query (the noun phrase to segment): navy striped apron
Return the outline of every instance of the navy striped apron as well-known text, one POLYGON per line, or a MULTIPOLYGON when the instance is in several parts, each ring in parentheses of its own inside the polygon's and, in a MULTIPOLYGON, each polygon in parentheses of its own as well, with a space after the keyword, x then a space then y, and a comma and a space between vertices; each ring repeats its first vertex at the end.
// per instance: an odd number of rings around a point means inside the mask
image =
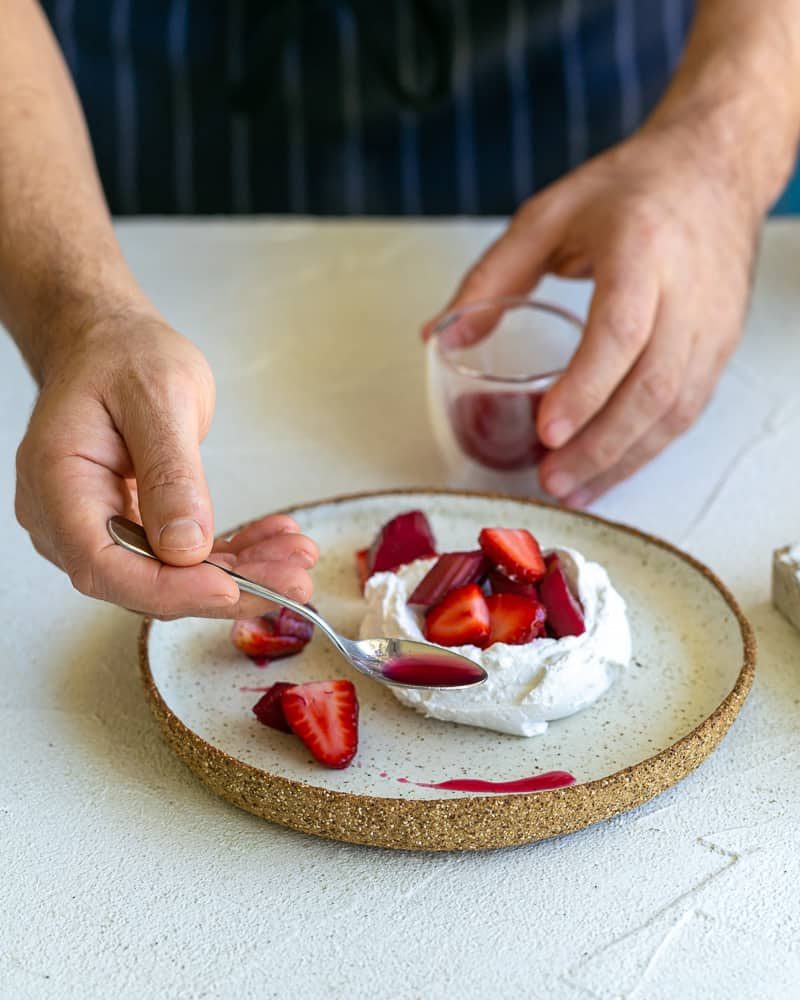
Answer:
POLYGON ((520 201, 580 162, 631 133, 660 97, 680 56, 694 0, 255 0, 42 0, 81 96, 108 201, 114 214, 304 213, 330 215, 509 214, 520 201))

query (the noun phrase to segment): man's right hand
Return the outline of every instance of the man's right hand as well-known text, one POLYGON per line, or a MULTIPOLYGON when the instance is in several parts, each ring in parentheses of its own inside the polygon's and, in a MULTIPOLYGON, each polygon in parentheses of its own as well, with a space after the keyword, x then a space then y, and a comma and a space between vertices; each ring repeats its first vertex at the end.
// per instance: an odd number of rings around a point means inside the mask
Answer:
POLYGON ((215 560, 303 603, 310 599, 313 586, 308 571, 318 559, 318 549, 291 518, 279 514, 256 522, 229 541, 215 541, 212 509, 198 448, 212 419, 215 397, 213 377, 205 358, 196 347, 153 315, 130 314, 111 318, 71 340, 69 352, 47 358, 40 395, 17 456, 16 514, 38 551, 68 574, 74 586, 82 593, 160 618, 188 616, 240 618, 264 612, 265 602, 240 592, 233 579, 201 563, 213 550, 215 560), (127 552, 111 541, 105 524, 114 513, 140 520, 162 565, 127 552))

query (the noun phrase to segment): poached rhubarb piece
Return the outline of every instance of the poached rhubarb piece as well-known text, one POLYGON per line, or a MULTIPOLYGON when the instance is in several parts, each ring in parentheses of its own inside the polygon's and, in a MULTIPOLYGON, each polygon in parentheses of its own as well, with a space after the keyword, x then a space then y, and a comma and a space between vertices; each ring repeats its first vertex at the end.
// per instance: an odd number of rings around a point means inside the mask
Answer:
POLYGON ((512 580, 497 570, 492 570, 488 576, 489 587, 492 594, 512 593, 538 600, 538 591, 535 584, 527 583, 519 583, 512 580))
POLYGON ((548 625, 556 638, 582 635, 585 631, 585 622, 581 605, 572 593, 557 554, 552 554, 547 557, 547 571, 539 586, 539 593, 546 610, 548 625))
POLYGON ((479 545, 494 567, 511 580, 518 583, 535 583, 544 576, 546 568, 539 544, 530 532, 525 529, 485 528, 479 534, 479 545))
POLYGON ((278 635, 296 637, 306 643, 312 639, 314 628, 313 623, 289 608, 282 607, 275 618, 275 630, 278 635))
POLYGON ((238 620, 233 623, 231 630, 231 640, 234 646, 252 659, 276 659, 294 655, 303 649, 308 641, 293 635, 281 635, 277 633, 275 620, 270 617, 263 616, 255 618, 238 620))
POLYGON ((546 609, 538 600, 513 593, 503 593, 490 596, 486 601, 490 617, 490 631, 488 646, 497 642, 516 645, 526 644, 545 634, 546 609))
POLYGON ((276 730, 288 733, 293 732, 285 716, 281 701, 283 693, 294 685, 287 682, 277 682, 267 688, 264 694, 254 706, 252 710, 259 722, 276 730))
POLYGON ((422 511, 416 510, 399 515, 388 522, 382 527, 369 550, 367 564, 369 575, 379 572, 392 571, 401 566, 421 558, 429 558, 437 554, 433 533, 427 518, 422 511))
POLYGON ((473 645, 483 647, 488 639, 490 632, 490 616, 485 597, 480 587, 473 583, 453 589, 442 601, 428 612, 424 625, 424 635, 428 641, 443 646, 473 645))
POLYGON ((454 552, 441 555, 407 600, 408 604, 426 608, 440 603, 449 592, 459 587, 472 583, 480 583, 485 576, 488 568, 487 560, 481 550, 470 552, 454 552))
POLYGON ((314 682, 291 686, 281 694, 281 704, 284 715, 291 729, 319 762, 331 768, 342 769, 351 763, 357 751, 358 739, 358 704, 354 686, 350 681, 342 679, 314 682))

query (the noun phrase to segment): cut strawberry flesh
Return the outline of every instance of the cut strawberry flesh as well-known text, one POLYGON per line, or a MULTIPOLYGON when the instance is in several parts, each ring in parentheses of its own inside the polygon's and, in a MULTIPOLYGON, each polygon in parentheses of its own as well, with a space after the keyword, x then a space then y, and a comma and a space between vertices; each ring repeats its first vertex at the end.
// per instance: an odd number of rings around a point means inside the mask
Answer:
POLYGON ((286 637, 293 637, 301 639, 306 643, 313 637, 314 624, 289 608, 282 607, 275 619, 275 630, 278 635, 286 637))
POLYGON ((525 644, 545 634, 546 609, 538 600, 513 593, 502 593, 490 596, 486 601, 490 617, 490 632, 488 645, 498 642, 509 644, 525 644))
POLYGON ((421 558, 428 558, 436 555, 435 540, 429 523, 424 513, 418 510, 408 512, 395 517, 383 526, 369 550, 368 565, 369 574, 394 570, 401 566, 421 558))
POLYGON ((369 548, 364 548, 355 553, 356 572, 361 592, 363 593, 368 579, 370 575, 369 562, 369 548))
POLYGON ((262 616, 257 618, 239 620, 234 622, 231 631, 231 639, 235 647, 256 661, 266 658, 270 660, 291 656, 302 651, 307 641, 291 635, 276 635, 276 624, 274 619, 262 616))
POLYGON ((441 555, 408 599, 408 604, 423 607, 430 607, 441 602, 450 591, 470 583, 480 583, 485 576, 488 568, 487 560, 481 550, 470 552, 454 552, 441 555))
POLYGON ((440 603, 429 610, 424 623, 424 633, 427 640, 442 646, 474 645, 483 647, 488 639, 490 632, 490 618, 486 600, 480 587, 473 583, 452 590, 440 603))
POLYGON ((492 570, 489 574, 488 578, 491 594, 511 593, 538 600, 538 593, 536 585, 531 583, 522 583, 516 582, 507 577, 498 570, 492 570))
POLYGON ((313 682, 292 686, 282 694, 281 703, 285 717, 292 730, 302 741, 317 760, 328 767, 341 769, 348 766, 356 755, 358 740, 358 705, 354 685, 349 681, 341 679, 331 681, 313 682))
POLYGON ((283 709, 281 700, 284 692, 290 689, 293 685, 287 682, 277 682, 265 689, 265 693, 253 707, 252 711, 261 723, 279 731, 290 733, 292 729, 286 719, 283 709))
POLYGON ((479 541, 481 548, 493 566, 512 581, 520 583, 536 583, 544 574, 546 569, 544 560, 538 543, 531 533, 525 529, 485 528, 480 532, 479 541))
POLYGON ((547 557, 548 568, 546 574, 539 584, 540 598, 546 609, 548 626, 556 638, 582 635, 585 631, 585 624, 583 612, 579 602, 572 593, 561 563, 556 553, 547 557))

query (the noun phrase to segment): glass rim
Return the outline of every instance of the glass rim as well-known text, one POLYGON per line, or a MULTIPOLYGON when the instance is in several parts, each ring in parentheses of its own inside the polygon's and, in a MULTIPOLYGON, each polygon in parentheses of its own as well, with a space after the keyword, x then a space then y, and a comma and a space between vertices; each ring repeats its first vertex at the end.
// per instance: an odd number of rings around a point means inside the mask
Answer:
POLYGON ((549 301, 529 296, 500 296, 475 301, 445 314, 438 320, 431 333, 431 339, 434 343, 437 354, 443 364, 457 374, 486 382, 522 384, 544 382, 563 374, 565 367, 532 374, 495 375, 453 360, 442 345, 440 335, 455 322, 467 314, 489 308, 501 306, 508 307, 527 307, 556 316, 582 332, 585 324, 575 313, 565 307, 549 301))

